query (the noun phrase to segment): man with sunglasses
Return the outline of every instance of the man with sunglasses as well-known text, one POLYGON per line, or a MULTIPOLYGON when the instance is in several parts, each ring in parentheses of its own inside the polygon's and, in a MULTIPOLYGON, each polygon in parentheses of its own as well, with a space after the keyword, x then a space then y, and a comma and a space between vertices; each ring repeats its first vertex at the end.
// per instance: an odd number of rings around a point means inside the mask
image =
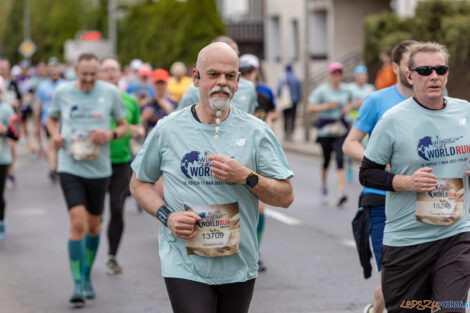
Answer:
MULTIPOLYGON (((388 110, 404 100, 412 96, 412 87, 406 79, 405 73, 408 68, 409 52, 409 48, 417 42, 413 40, 405 40, 395 46, 392 51, 393 69, 397 78, 397 84, 374 92, 366 98, 360 108, 352 128, 346 138, 342 147, 345 154, 360 163, 363 159, 365 149, 362 144, 363 138, 368 134, 370 135, 381 116, 388 110)), ((360 197, 359 209, 355 217, 353 222, 355 226, 353 230, 355 234, 361 233, 365 233, 368 239, 362 243, 358 242, 357 246, 359 251, 365 251, 360 247, 363 245, 373 253, 370 254, 360 253, 361 264, 364 269, 364 274, 365 278, 369 277, 372 271, 370 264, 370 256, 373 255, 379 274, 381 271, 381 264, 380 264, 383 235, 385 224, 385 199, 386 191, 364 187, 360 197), (357 223, 367 217, 368 215, 368 223, 357 223)), ((385 307, 381 285, 379 284, 374 291, 374 299, 373 304, 368 304, 364 309, 363 313, 382 313, 385 307)))
POLYGON ((470 176, 467 166, 470 155, 470 102, 443 96, 448 76, 448 52, 443 45, 428 42, 416 44, 411 48, 406 78, 413 87, 413 96, 386 112, 375 128, 366 150, 360 171, 360 180, 363 186, 387 190, 386 213, 387 220, 384 233, 382 252, 382 286, 387 312, 392 313, 412 309, 414 301, 434 301, 434 307, 440 306, 442 312, 465 312, 465 305, 449 308, 440 301, 466 302, 470 283, 470 222, 468 206, 468 180, 466 176, 470 176), (390 172, 385 171, 386 164, 390 164, 390 172))

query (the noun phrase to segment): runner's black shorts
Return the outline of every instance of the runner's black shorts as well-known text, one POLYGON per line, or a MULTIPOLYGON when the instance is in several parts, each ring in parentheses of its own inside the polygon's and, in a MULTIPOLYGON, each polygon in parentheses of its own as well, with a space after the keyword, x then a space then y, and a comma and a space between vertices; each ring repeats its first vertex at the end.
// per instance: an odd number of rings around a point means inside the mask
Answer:
MULTIPOLYGON (((465 305, 470 285, 470 232, 464 232, 453 236, 430 242, 409 246, 398 247, 383 245, 381 258, 382 266, 382 287, 386 308, 389 313, 407 313, 430 312, 430 310, 423 311, 416 307, 412 308, 405 308, 407 301, 421 301, 442 302, 440 313, 448 313, 465 312, 465 306, 458 306, 452 305, 461 302, 465 305)), ((433 226, 437 228, 446 226, 433 226)))
POLYGON ((67 173, 59 173, 61 187, 67 204, 68 210, 76 206, 83 205, 90 214, 95 215, 101 215, 104 208, 104 202, 110 179, 110 177, 94 179, 85 178, 67 173))
POLYGON ((241 282, 217 285, 211 285, 190 280, 175 278, 165 278, 165 282, 174 313, 247 313, 251 302, 255 283, 255 279, 241 282))

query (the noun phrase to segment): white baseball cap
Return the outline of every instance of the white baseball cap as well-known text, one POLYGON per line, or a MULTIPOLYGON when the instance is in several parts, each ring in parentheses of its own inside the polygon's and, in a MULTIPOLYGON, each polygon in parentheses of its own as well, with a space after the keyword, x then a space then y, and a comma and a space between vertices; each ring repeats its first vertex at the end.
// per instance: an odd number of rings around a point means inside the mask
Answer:
POLYGON ((130 68, 135 71, 139 70, 143 64, 143 62, 139 59, 133 59, 130 64, 130 68))
POLYGON ((240 57, 239 62, 241 64, 247 65, 251 66, 255 68, 259 68, 260 67, 260 63, 258 57, 252 54, 245 54, 240 57))

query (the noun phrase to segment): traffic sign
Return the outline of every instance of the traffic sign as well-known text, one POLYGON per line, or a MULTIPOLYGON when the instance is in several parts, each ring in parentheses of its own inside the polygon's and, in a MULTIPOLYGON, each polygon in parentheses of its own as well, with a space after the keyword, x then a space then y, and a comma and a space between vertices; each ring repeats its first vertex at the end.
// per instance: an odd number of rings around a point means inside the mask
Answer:
POLYGON ((36 52, 37 48, 36 44, 31 40, 29 39, 25 39, 20 45, 18 50, 25 58, 29 58, 36 52))

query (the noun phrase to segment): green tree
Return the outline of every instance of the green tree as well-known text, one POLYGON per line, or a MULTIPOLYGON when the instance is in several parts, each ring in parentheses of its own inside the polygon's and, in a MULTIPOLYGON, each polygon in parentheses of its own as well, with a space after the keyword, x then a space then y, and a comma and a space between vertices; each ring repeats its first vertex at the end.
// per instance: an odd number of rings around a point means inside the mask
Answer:
POLYGON ((451 96, 462 97, 470 99, 470 92, 467 87, 470 83, 470 1, 464 1, 428 0, 419 2, 416 9, 414 17, 405 19, 400 18, 392 13, 373 15, 367 18, 365 24, 364 58, 371 74, 375 74, 380 64, 378 57, 378 51, 384 47, 390 48, 405 39, 412 39, 420 41, 434 41, 444 44, 448 48, 450 56, 449 62, 450 72, 448 87, 451 96))
POLYGON ((161 0, 157 2, 148 1, 133 7, 125 18, 119 25, 118 53, 121 62, 127 63, 134 58, 141 58, 144 62, 149 62, 154 66, 168 69, 174 61, 179 60, 189 64, 195 61, 198 51, 214 37, 225 33, 224 27, 217 12, 214 0, 190 0, 183 2, 172 0, 161 0))

